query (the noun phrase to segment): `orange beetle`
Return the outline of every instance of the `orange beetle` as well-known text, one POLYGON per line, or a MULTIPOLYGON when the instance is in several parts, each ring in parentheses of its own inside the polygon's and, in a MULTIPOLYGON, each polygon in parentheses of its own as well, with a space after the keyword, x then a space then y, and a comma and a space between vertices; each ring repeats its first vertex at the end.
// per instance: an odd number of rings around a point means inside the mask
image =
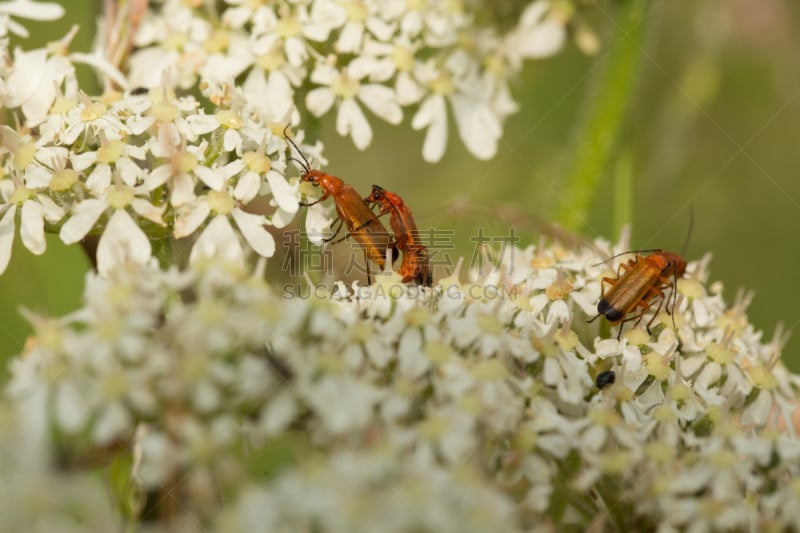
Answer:
POLYGON ((378 217, 390 213, 390 226, 394 234, 394 244, 403 254, 402 262, 398 272, 401 276, 404 283, 414 281, 418 284, 430 287, 432 283, 432 274, 430 270, 428 249, 419 242, 419 234, 415 220, 409 208, 397 194, 385 190, 377 185, 373 185, 371 194, 364 199, 366 203, 380 206, 378 217))
MULTIPOLYGON (((655 313, 646 326, 649 333, 652 323, 667 299, 664 291, 672 288, 672 302, 666 309, 673 317, 674 326, 674 310, 677 299, 676 280, 686 272, 686 262, 682 257, 675 253, 657 249, 627 252, 636 254, 635 258, 619 266, 616 279, 604 277, 601 283, 601 299, 597 307, 598 313, 587 322, 591 322, 602 315, 613 325, 636 320, 634 327, 640 323, 644 315, 657 300, 658 306, 655 313), (633 310, 641 310, 638 314, 628 317, 633 310), (605 283, 611 286, 610 290, 605 293, 605 283), (641 256, 641 252, 651 252, 649 256, 641 256)), ((623 328, 621 324, 617 337, 619 340, 623 328)))
POLYGON ((289 159, 298 163, 303 170, 300 180, 309 182, 322 189, 323 193, 319 199, 311 203, 300 204, 307 206, 314 205, 325 200, 329 197, 333 199, 338 217, 338 227, 332 236, 324 242, 331 242, 340 231, 343 223, 347 226, 348 234, 337 242, 349 236, 353 237, 364 249, 366 257, 377 265, 380 269, 384 268, 387 250, 392 249, 392 261, 398 254, 390 234, 353 187, 337 177, 312 168, 308 161, 291 138, 286 133, 284 129, 284 136, 302 158, 302 161, 290 157, 289 159))

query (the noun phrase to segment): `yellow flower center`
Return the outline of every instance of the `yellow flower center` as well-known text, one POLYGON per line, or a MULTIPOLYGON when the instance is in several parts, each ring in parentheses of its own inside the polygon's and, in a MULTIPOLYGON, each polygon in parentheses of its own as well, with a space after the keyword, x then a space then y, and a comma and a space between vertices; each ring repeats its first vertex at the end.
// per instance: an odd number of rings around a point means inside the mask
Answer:
POLYGON ((391 58, 398 70, 408 72, 414 67, 414 54, 411 48, 401 45, 397 45, 392 49, 391 58))
POLYGON ((34 141, 30 140, 18 148, 15 153, 14 165, 17 170, 22 171, 33 161, 36 151, 36 147, 34 141))
POLYGON ((480 327, 484 332, 489 334, 498 335, 503 332, 503 324, 495 315, 479 315, 477 318, 477 322, 480 327))
POLYGON ((80 117, 82 121, 88 122, 96 120, 106 113, 107 109, 106 105, 100 102, 89 102, 82 111, 80 117))
POLYGON ((212 191, 207 194, 207 200, 210 207, 213 211, 219 214, 225 215, 231 212, 235 206, 235 203, 232 197, 225 191, 212 191))
POLYGON ((301 26, 296 17, 290 16, 278 18, 279 19, 276 25, 276 32, 285 39, 299 35, 301 31, 301 26))
POLYGON ((667 360, 662 355, 652 352, 644 357, 644 362, 648 372, 658 380, 662 381, 668 378, 670 374, 670 369, 667 360))
POLYGON ((506 369, 498 359, 488 359, 479 362, 473 367, 471 373, 473 377, 479 380, 488 381, 500 380, 506 377, 507 373, 506 369))
POLYGON ((122 140, 112 140, 104 143, 97 151, 97 159, 98 163, 102 163, 109 164, 117 161, 124 152, 124 149, 126 145, 122 140))
POLYGON ((769 390, 774 389, 778 386, 777 380, 769 368, 761 365, 748 368, 747 371, 755 385, 763 389, 769 390))
POLYGON ((72 169, 61 169, 54 173, 51 179, 49 187, 52 191, 58 192, 70 189, 79 177, 78 173, 72 169))
POLYGON ((66 113, 74 108, 77 104, 76 100, 60 96, 56 98, 56 99, 51 107, 51 111, 55 114, 59 114, 66 113))
POLYGON ((230 40, 230 35, 228 31, 217 29, 204 44, 204 48, 207 52, 212 53, 223 52, 229 46, 230 40))
POLYGON ((259 55, 256 59, 256 62, 259 67, 266 71, 275 71, 280 69, 284 66, 286 62, 284 54, 278 50, 259 55))
POLYGON ((729 349, 717 343, 711 342, 706 348, 706 353, 710 359, 720 364, 727 364, 733 362, 734 358, 734 353, 729 349))
POLYGON ((172 165, 176 172, 180 174, 189 173, 193 171, 197 166, 198 162, 196 157, 190 152, 183 150, 176 153, 172 158, 172 165))
POLYGON ((344 4, 343 6, 345 10, 347 18, 352 21, 357 22, 362 22, 366 20, 368 15, 368 11, 363 2, 357 1, 352 1, 344 4))
POLYGON ((354 79, 345 74, 341 74, 335 79, 331 85, 331 88, 336 95, 345 99, 354 97, 358 94, 360 87, 360 83, 354 79))
POLYGON ((438 94, 445 95, 449 95, 453 93, 455 89, 454 85, 449 74, 444 71, 441 75, 430 84, 431 90, 438 94))
POLYGON ((430 318, 430 313, 426 309, 418 307, 412 307, 405 315, 405 320, 409 327, 419 327, 423 326, 429 322, 430 318))
POLYGON ((555 332, 553 337, 556 343, 565 351, 569 351, 573 350, 577 347, 579 340, 577 334, 573 331, 569 330, 565 331, 562 329, 560 329, 555 332))
POLYGON ((35 195, 35 191, 33 189, 29 189, 23 186, 19 186, 14 192, 9 199, 8 202, 12 204, 20 204, 28 200, 35 195))
POLYGON ((429 360, 435 364, 442 364, 447 362, 453 354, 452 350, 448 344, 435 341, 431 341, 426 344, 425 348, 425 352, 429 360))
POLYGON ((242 160, 251 171, 261 174, 270 170, 271 166, 271 161, 267 156, 259 152, 252 151, 243 153, 242 160))
POLYGON ((238 129, 242 127, 243 121, 239 113, 233 110, 229 109, 224 109, 217 112, 215 116, 220 124, 225 127, 232 129, 238 129))
POLYGON ((685 385, 681 383, 678 383, 671 388, 668 393, 670 398, 676 401, 684 401, 690 398, 691 392, 689 388, 685 385))
POLYGON ((119 184, 110 188, 107 194, 107 201, 110 207, 117 209, 121 209, 127 207, 131 202, 134 197, 134 190, 128 186, 123 184, 119 184))
POLYGON ((182 49, 185 45, 189 38, 183 33, 170 33, 164 41, 162 46, 168 50, 173 50, 178 51, 182 49))
POLYGON ((153 105, 153 106, 149 111, 149 115, 159 122, 172 122, 180 116, 180 110, 173 104, 162 102, 160 102, 153 105))

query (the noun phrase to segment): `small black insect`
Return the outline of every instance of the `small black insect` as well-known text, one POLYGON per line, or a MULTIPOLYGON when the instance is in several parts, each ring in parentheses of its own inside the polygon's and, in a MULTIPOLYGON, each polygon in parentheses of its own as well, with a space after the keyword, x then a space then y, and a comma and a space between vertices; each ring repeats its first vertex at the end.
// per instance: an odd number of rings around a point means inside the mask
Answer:
POLYGON ((595 382, 598 389, 602 389, 615 382, 615 372, 611 370, 607 370, 600 373, 596 376, 595 382))

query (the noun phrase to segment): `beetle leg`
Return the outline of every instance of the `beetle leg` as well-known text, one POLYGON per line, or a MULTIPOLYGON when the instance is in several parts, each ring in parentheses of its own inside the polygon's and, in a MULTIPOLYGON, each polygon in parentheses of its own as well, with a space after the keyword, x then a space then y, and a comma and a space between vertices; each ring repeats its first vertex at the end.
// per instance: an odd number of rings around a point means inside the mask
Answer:
POLYGON ((606 283, 612 287, 615 285, 618 280, 618 278, 612 278, 604 277, 601 281, 601 299, 605 299, 605 286, 604 284, 606 283))
POLYGON ((348 232, 345 236, 340 239, 335 241, 336 242, 331 242, 341 231, 343 225, 343 221, 340 217, 337 221, 338 224, 336 229, 331 237, 323 240, 322 242, 328 244, 332 244, 330 245, 336 244, 347 238, 351 234, 348 232))
POLYGON ((651 332, 650 328, 655 319, 660 311, 660 310, 664 303, 665 299, 663 295, 660 290, 656 289, 661 295, 658 306, 655 312, 651 318, 648 322, 646 326, 648 333, 652 333, 651 332))
POLYGON ((639 323, 646 312, 647 311, 643 311, 638 314, 621 320, 618 322, 619 326, 619 332, 618 330, 617 340, 620 340, 622 329, 623 331, 623 325, 628 322, 635 320, 637 321, 634 327, 638 326, 639 323))

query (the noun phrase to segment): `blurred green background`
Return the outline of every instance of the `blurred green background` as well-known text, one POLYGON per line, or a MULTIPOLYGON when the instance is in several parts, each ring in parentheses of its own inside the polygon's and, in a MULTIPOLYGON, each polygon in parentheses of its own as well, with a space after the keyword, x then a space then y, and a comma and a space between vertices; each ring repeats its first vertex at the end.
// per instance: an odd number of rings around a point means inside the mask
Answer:
MULTIPOLYGON (((689 222, 689 205, 693 206, 695 223, 685 258, 692 260, 713 252, 712 280, 723 280, 726 300, 732 302, 739 286, 755 291, 748 315, 768 340, 779 321, 792 331, 800 325, 800 289, 795 266, 799 259, 796 231, 800 230, 800 183, 795 174, 800 164, 800 3, 783 0, 629 0, 614 2, 605 0, 588 10, 584 21, 600 35, 602 47, 595 57, 586 57, 571 44, 557 57, 529 64, 512 88, 522 110, 507 121, 497 157, 487 162, 477 161, 463 149, 451 122, 448 150, 443 161, 433 165, 421 161, 422 133, 409 130, 410 113, 401 127, 381 126, 376 118, 373 145, 362 153, 334 133, 332 115, 319 125, 330 170, 366 194, 374 182, 400 194, 414 209, 419 227, 455 231, 453 257, 473 255, 469 239, 480 225, 491 235, 506 235, 511 223, 524 244, 537 241, 542 228, 539 220, 574 219, 577 185, 596 179, 598 190, 579 229, 588 237, 616 238, 620 223, 633 221, 632 247, 681 251, 689 222), (642 6, 646 12, 645 23, 625 18, 642 6), (596 147, 616 138, 607 151, 596 147), (509 204, 518 212, 509 223, 509 204)), ((40 313, 61 314, 77 306, 87 264, 77 248, 63 250, 53 238, 45 256, 36 258, 17 245, 8 272, 0 278, 0 357, 20 350, 29 329, 16 311, 21 304, 40 313)), ((98 2, 65 2, 71 20, 57 29, 37 24, 32 41, 42 42, 62 35, 74 20, 83 26, 77 49, 87 50, 98 2)), ((783 353, 788 366, 800 371, 800 337, 794 336, 783 353)))

